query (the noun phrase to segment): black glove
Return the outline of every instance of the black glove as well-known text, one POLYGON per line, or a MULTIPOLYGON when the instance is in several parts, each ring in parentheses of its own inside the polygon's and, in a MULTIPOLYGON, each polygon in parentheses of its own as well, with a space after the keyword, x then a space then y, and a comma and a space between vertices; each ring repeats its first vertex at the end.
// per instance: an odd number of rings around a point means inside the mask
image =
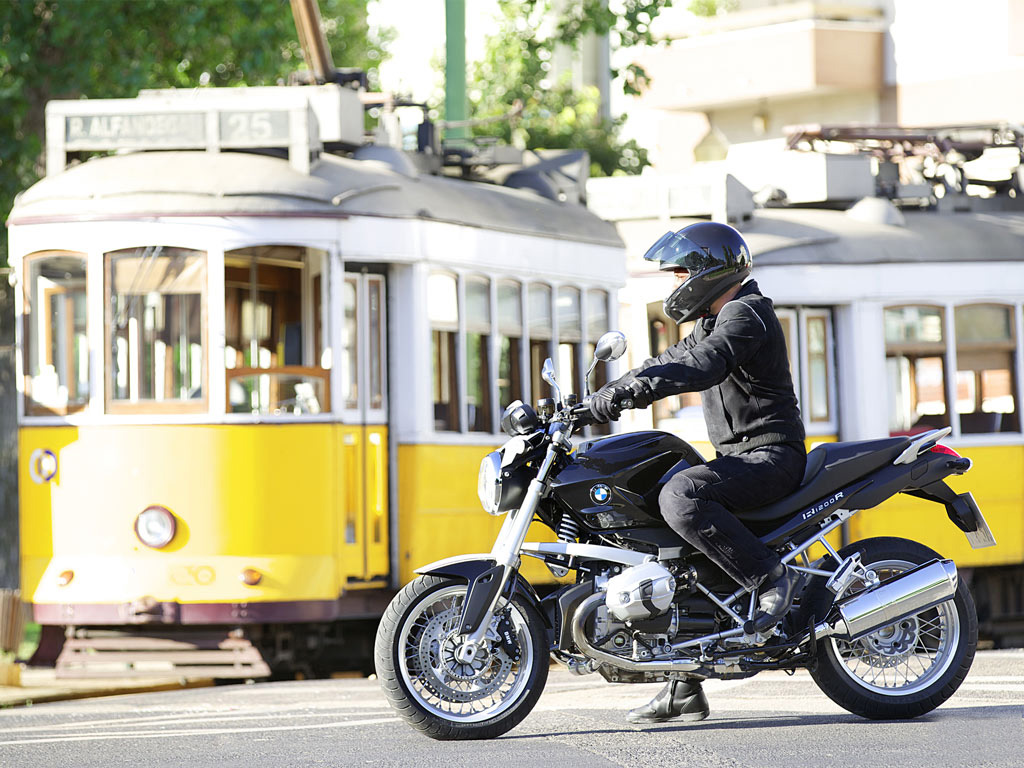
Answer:
POLYGON ((599 390, 595 393, 590 401, 590 409, 595 421, 599 423, 606 423, 611 420, 617 420, 624 408, 645 408, 653 401, 646 387, 635 380, 627 384, 609 384, 599 390))

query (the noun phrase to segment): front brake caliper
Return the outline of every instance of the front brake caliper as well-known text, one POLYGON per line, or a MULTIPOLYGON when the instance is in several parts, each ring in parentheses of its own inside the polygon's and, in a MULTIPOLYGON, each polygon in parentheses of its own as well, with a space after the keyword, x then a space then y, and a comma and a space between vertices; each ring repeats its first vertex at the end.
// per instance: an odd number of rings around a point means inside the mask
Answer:
POLYGON ((507 655, 513 661, 518 661, 521 654, 515 631, 511 621, 507 610, 500 615, 495 628, 500 645, 507 655))

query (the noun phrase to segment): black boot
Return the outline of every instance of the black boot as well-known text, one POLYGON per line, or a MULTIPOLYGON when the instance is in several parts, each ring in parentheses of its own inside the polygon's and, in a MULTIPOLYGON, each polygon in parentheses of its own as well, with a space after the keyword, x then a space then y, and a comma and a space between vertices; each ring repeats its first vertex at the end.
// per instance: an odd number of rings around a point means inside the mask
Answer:
POLYGON ((629 712, 626 718, 632 723, 662 723, 676 718, 686 721, 697 721, 705 719, 709 713, 709 706, 699 680, 672 680, 648 703, 629 712))
POLYGON ((766 632, 778 624, 790 609, 800 581, 799 574, 780 563, 767 575, 759 597, 759 611, 754 619, 754 627, 756 632, 766 632))

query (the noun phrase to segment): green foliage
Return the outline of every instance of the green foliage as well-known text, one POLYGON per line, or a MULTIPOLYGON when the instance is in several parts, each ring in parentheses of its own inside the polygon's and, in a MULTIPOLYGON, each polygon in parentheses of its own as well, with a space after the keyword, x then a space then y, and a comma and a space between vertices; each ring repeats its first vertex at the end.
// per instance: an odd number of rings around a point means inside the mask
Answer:
MULTIPOLYGON (((626 0, 618 5, 618 12, 610 11, 605 0, 585 0, 565 4, 562 13, 554 13, 552 0, 499 0, 501 14, 496 32, 487 38, 485 59, 475 65, 469 90, 470 112, 475 119, 506 114, 517 100, 523 102, 523 117, 514 124, 500 122, 473 129, 477 136, 495 136, 529 149, 584 148, 591 154, 591 175, 636 174, 648 163, 646 151, 632 140, 622 141, 618 136, 624 118, 610 120, 601 115, 599 94, 596 88, 573 89, 568 72, 554 80, 552 61, 561 45, 574 50, 587 32, 611 35, 613 47, 653 43, 648 25, 671 0, 626 0)), ((637 89, 637 79, 644 76, 640 68, 634 66, 626 73, 627 91, 637 89)))
MULTIPOLYGON (((7 216, 16 193, 32 184, 42 172, 43 109, 51 99, 134 97, 141 88, 197 87, 204 72, 213 86, 273 84, 304 66, 289 3, 283 0, 0 0, 0 163, 0 215, 7 216)), ((319 0, 335 66, 364 68, 373 79, 392 34, 386 31, 379 40, 370 35, 366 20, 366 0, 319 0)), ((0 235, 0 264, 6 263, 6 228, 0 235)))
POLYGON ((691 0, 688 10, 696 16, 710 17, 736 10, 738 6, 738 0, 691 0))

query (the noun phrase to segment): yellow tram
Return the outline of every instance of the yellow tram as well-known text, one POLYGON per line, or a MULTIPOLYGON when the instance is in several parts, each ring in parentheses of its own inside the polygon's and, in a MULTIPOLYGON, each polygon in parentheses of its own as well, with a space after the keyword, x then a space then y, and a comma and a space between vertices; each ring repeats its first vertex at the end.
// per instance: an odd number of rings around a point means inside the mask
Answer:
MULTIPOLYGON (((644 266, 638 257, 664 230, 685 227, 697 214, 716 215, 737 224, 752 249, 757 283, 773 300, 789 342, 790 360, 810 447, 819 442, 865 440, 950 426, 948 445, 974 462, 970 473, 949 482, 957 492, 972 491, 990 523, 998 546, 973 550, 960 531, 937 517, 935 505, 903 494, 850 520, 842 532, 842 543, 878 536, 900 536, 916 540, 955 560, 974 592, 982 636, 1003 647, 1024 645, 1024 437, 1020 418, 1024 389, 1024 134, 1019 127, 994 125, 912 129, 847 126, 796 128, 788 140, 799 152, 774 142, 752 146, 707 174, 663 178, 658 186, 635 179, 594 179, 590 185, 590 207, 617 223, 629 251, 630 278, 622 295, 622 326, 631 340, 630 366, 674 343, 680 332, 662 312, 661 302, 671 289, 667 279, 644 266), (750 190, 758 190, 767 203, 758 206, 750 190)), ((625 429, 655 428, 678 432, 708 456, 698 397, 669 398, 626 418, 625 429)))
POLYGON ((233 650, 213 674, 250 676, 268 671, 258 655, 240 667, 238 646, 251 640, 272 668, 327 671, 341 654, 355 656, 366 633, 345 631, 379 615, 393 588, 411 578, 415 565, 490 545, 496 521, 478 512, 476 473, 479 457, 499 442, 500 404, 550 396, 539 369, 549 355, 577 392, 595 339, 613 324, 625 266, 617 231, 581 204, 583 177, 570 178, 565 158, 530 169, 487 147, 447 155, 428 134, 416 152, 364 140, 361 95, 343 86, 143 91, 137 99, 54 102, 47 107, 47 176, 20 196, 10 217, 10 262, 18 283, 19 470, 22 587, 38 623, 70 629, 60 668, 69 675, 110 649, 181 648, 173 632, 189 628, 194 648, 233 650), (504 170, 505 184, 470 181, 504 170), (557 177, 540 172, 554 164, 565 172, 557 177))

